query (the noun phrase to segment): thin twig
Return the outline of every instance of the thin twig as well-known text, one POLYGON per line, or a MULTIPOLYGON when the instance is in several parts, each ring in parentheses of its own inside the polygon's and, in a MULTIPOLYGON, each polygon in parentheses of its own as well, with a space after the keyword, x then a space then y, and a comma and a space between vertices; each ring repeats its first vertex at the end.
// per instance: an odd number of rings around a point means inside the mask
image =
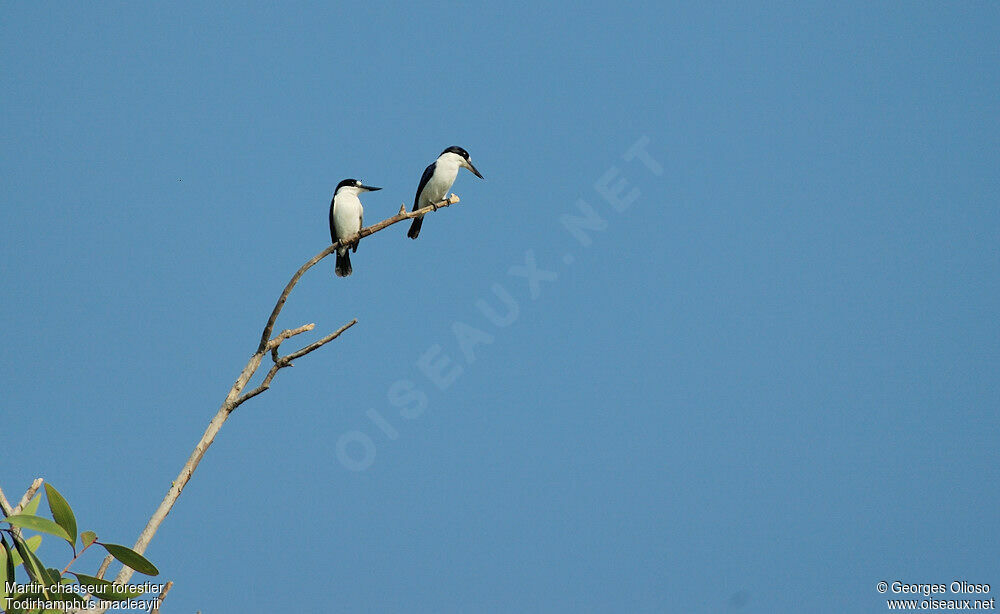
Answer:
POLYGON ((357 323, 358 319, 354 319, 336 331, 311 344, 282 358, 291 366, 292 361, 305 355, 319 348, 340 336, 345 331, 357 323))
POLYGON ((13 510, 14 514, 20 513, 30 502, 34 497, 37 492, 42 486, 45 481, 41 478, 36 478, 21 499, 19 503, 13 510))
POLYGON ((282 367, 280 360, 280 358, 277 358, 260 385, 252 391, 244 394, 238 399, 234 405, 234 409, 246 401, 260 394, 269 389, 270 383, 275 375, 282 367))
POLYGON ((74 556, 66 566, 62 570, 59 575, 60 577, 64 576, 73 563, 89 548, 94 544, 99 542, 94 541, 88 544, 82 548, 79 552, 75 552, 74 556))
POLYGON ((315 323, 310 323, 294 329, 285 329, 275 337, 269 341, 268 347, 276 348, 285 340, 293 336, 313 330, 315 327, 315 323))
POLYGON ((292 366, 291 360, 302 356, 328 343, 336 338, 342 333, 357 323, 357 318, 350 322, 331 334, 310 345, 287 356, 278 356, 276 344, 271 350, 272 359, 274 363, 258 387, 251 391, 242 395, 235 403, 233 409, 234 409, 246 401, 260 394, 269 389, 271 381, 280 369, 292 366))
POLYGON ((405 205, 401 207, 398 214, 371 226, 364 228, 355 236, 335 243, 317 254, 303 265, 293 276, 280 296, 270 316, 262 334, 259 345, 258 351, 263 351, 266 347, 275 323, 280 312, 291 291, 305 272, 324 258, 343 245, 350 245, 389 226, 405 220, 415 218, 459 202, 459 197, 452 193, 447 199, 410 212, 405 212, 405 205))
POLYGON ((315 327, 315 324, 308 324, 294 329, 286 329, 273 338, 268 342, 268 346, 270 349, 273 362, 278 362, 278 349, 283 341, 295 335, 310 331, 315 327))
MULTIPOLYGON (((443 201, 409 212, 402 206, 398 214, 363 229, 353 237, 336 242, 314 256, 299 268, 286 285, 268 319, 256 350, 233 384, 223 402, 167 493, 141 533, 132 549, 139 554, 144 553, 148 545, 173 506, 230 414, 241 404, 268 389, 273 378, 280 369, 290 365, 291 361, 307 354, 330 342, 356 323, 356 319, 331 334, 284 357, 278 356, 277 347, 281 342, 294 335, 307 330, 308 325, 280 333, 276 338, 271 338, 275 323, 290 293, 306 271, 343 245, 351 245, 372 234, 399 222, 421 216, 459 202, 459 197, 453 194, 443 201), (247 394, 242 394, 244 389, 259 367, 263 358, 270 351, 274 364, 259 386, 247 394)), ((121 585, 127 582, 135 571, 124 565, 114 582, 121 585)), ((103 561, 96 575, 102 579, 113 559, 109 554, 103 561)), ((104 608, 96 610, 99 614, 104 612, 104 608)))
POLYGON ((173 581, 168 581, 156 599, 156 603, 155 607, 151 610, 150 614, 158 614, 163 601, 166 597, 173 585, 173 581))
MULTIPOLYGON (((31 500, 43 483, 43 478, 36 478, 26 492, 18 504, 13 508, 0 487, 0 509, 3 513, 5 518, 20 513, 31 500)), ((22 536, 21 529, 12 525, 11 532, 14 538, 19 540, 22 536)))
POLYGON ((1 487, 0 490, 0 508, 5 518, 13 514, 13 509, 6 497, 1 487))

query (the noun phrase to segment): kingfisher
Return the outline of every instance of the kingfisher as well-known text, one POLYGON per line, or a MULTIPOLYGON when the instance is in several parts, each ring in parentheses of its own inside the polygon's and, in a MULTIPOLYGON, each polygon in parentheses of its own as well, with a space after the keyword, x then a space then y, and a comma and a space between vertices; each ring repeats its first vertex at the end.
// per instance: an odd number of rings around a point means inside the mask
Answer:
MULTIPOLYGON (((425 169, 419 183, 414 200, 413 211, 444 200, 455 181, 460 167, 466 168, 478 177, 484 179, 478 170, 472 165, 469 153, 461 147, 452 146, 445 149, 436 160, 425 169)), ((412 239, 416 239, 419 235, 424 216, 415 217, 406 235, 412 239)))
MULTIPOLYGON (((359 198, 360 193, 380 190, 381 188, 364 185, 360 180, 350 178, 342 181, 338 184, 330 204, 329 219, 332 243, 343 241, 357 234, 363 226, 363 207, 359 198)), ((337 250, 335 272, 338 277, 345 277, 351 275, 352 269, 348 246, 340 246, 337 250)), ((354 243, 350 249, 356 253, 358 244, 354 243)))

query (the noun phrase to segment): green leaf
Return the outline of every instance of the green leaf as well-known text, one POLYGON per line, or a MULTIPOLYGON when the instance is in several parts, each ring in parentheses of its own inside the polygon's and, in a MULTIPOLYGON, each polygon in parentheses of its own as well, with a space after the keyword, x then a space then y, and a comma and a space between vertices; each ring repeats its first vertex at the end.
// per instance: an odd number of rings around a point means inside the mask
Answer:
MULTIPOLYGON (((45 585, 48 574, 44 566, 34 553, 26 547, 23 541, 15 539, 15 546, 24 561, 24 566, 31 582, 45 585)), ((48 600, 49 595, 47 590, 44 586, 41 594, 48 600)))
POLYGON ((5 574, 13 582, 16 565, 14 562, 15 558, 20 558, 15 551, 12 551, 6 540, 0 535, 0 542, 2 542, 3 549, 2 552, 4 569, 1 573, 5 574))
POLYGON ((66 540, 72 544, 75 540, 71 539, 65 529, 55 522, 46 518, 22 513, 7 517, 5 521, 16 527, 48 533, 66 540))
POLYGON ((154 576, 158 575, 159 571, 154 565, 142 556, 131 549, 121 545, 100 543, 115 559, 116 559, 125 565, 140 573, 147 575, 154 576))
POLYGON ((97 537, 96 533, 92 531, 85 531, 80 534, 83 546, 87 547, 95 541, 96 541, 97 537))
POLYGON ((79 585, 96 587, 91 593, 97 599, 109 601, 120 601, 129 599, 144 594, 146 591, 143 587, 134 585, 121 585, 115 586, 112 582, 92 576, 70 572, 77 578, 79 585))
MULTIPOLYGON (((35 535, 24 541, 29 550, 33 552, 37 551, 39 546, 42 541, 42 535, 35 535)), ((23 562, 17 551, 14 550, 12 559, 15 567, 20 566, 23 562)))
POLYGON ((6 588, 6 583, 15 581, 15 568, 13 564, 13 555, 7 542, 1 535, 0 537, 0 543, 2 543, 2 548, 0 548, 0 608, 6 610, 7 606, 6 599, 8 595, 6 588))
POLYGON ((66 531, 70 538, 70 542, 74 549, 77 536, 77 523, 71 508, 65 498, 50 484, 46 483, 44 487, 46 491, 47 499, 49 508, 56 523, 66 531))
POLYGON ((36 515, 41 501, 41 494, 36 494, 28 504, 24 507, 20 513, 32 515, 36 515))
POLYGON ((49 586, 59 584, 61 579, 60 570, 53 568, 46 568, 47 576, 47 583, 49 586))

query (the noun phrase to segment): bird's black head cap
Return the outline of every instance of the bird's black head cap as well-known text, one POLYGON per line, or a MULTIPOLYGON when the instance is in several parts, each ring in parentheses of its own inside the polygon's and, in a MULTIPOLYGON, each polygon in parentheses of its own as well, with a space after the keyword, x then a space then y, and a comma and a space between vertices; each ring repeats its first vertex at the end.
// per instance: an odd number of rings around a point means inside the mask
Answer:
POLYGON ((457 146, 450 146, 443 151, 442 154, 447 153, 454 153, 463 157, 467 162, 470 158, 469 154, 464 148, 457 146))
POLYGON ((338 184, 335 190, 335 192, 341 188, 346 186, 355 187, 362 187, 363 183, 359 180, 350 178, 349 179, 345 179, 338 184))

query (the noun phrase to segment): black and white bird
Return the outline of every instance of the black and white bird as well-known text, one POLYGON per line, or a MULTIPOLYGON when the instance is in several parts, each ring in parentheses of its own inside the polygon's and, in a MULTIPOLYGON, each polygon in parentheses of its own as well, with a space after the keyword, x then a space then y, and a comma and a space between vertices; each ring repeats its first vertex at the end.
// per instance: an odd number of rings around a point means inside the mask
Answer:
MULTIPOLYGON (((329 214, 331 237, 333 243, 347 239, 355 235, 361 230, 363 223, 363 208, 359 198, 359 193, 378 190, 382 188, 363 185, 361 181, 354 179, 345 179, 338 184, 331 202, 329 214)), ((345 277, 351 275, 352 271, 348 247, 342 246, 337 249, 335 274, 340 277, 345 277)), ((358 246, 356 242, 351 248, 355 253, 358 246)))
MULTIPOLYGON (((484 179, 477 169, 472 165, 469 154, 465 149, 457 146, 451 146, 444 150, 438 158, 425 169, 418 185, 412 211, 444 200, 455 181, 460 167, 466 168, 478 177, 484 179)), ((407 234, 411 239, 416 239, 419 235, 424 216, 414 218, 407 234)))

